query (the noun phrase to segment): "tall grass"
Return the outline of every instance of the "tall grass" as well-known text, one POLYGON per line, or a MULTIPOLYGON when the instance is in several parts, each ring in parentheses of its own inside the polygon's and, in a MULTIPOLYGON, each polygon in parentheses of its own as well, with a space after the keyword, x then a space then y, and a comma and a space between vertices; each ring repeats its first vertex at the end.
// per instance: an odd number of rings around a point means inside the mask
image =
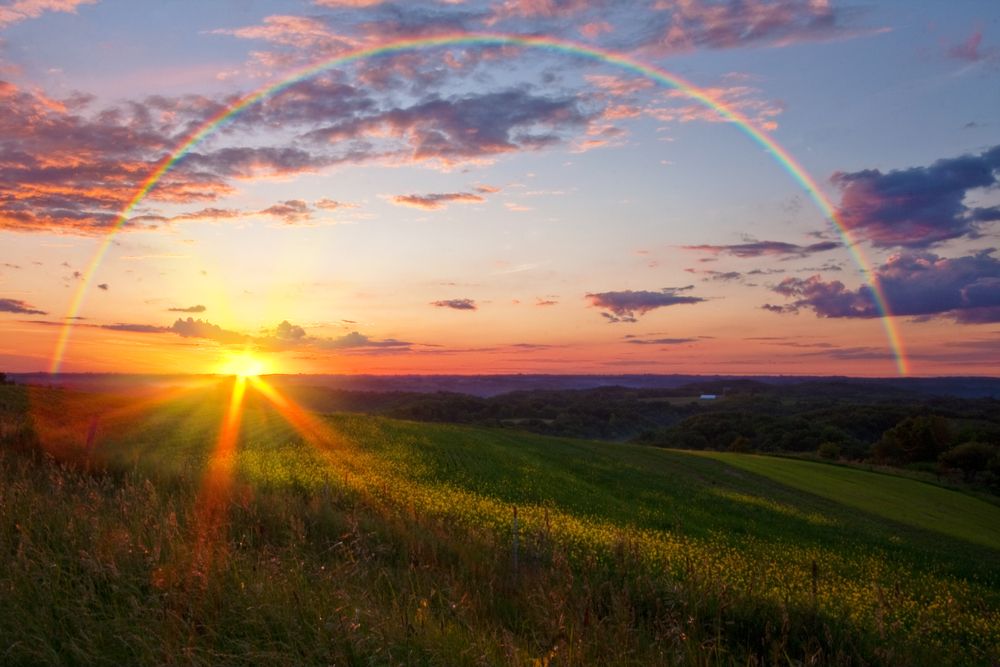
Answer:
MULTIPOLYGON (((472 493, 475 469, 444 455, 454 486, 443 486, 435 463, 420 450, 447 451, 449 430, 376 422, 384 441, 352 456, 343 451, 337 463, 277 429, 273 415, 249 409, 237 482, 220 499, 219 521, 206 519, 203 475, 215 434, 205 400, 154 412, 161 424, 143 417, 142 427, 103 444, 103 463, 66 457, 71 428, 61 448, 34 447, 23 396, 3 399, 6 438, 0 450, 0 664, 552 665, 989 664, 997 649, 996 598, 963 591, 953 577, 918 577, 918 586, 952 583, 954 625, 921 636, 896 608, 914 598, 901 576, 913 563, 873 562, 883 572, 874 612, 852 613, 852 600, 833 601, 843 575, 833 576, 823 551, 794 546, 799 592, 774 593, 772 570, 791 567, 790 552, 774 553, 772 562, 748 566, 776 544, 747 532, 737 539, 703 540, 695 526, 667 533, 606 514, 584 515, 553 489, 521 489, 517 564, 513 558, 513 496, 472 493), (410 428, 427 439, 419 446, 400 439, 410 428), (673 542, 681 546, 662 559, 656 551, 673 542), (983 608, 966 609, 976 599, 983 608)), ((748 506, 749 517, 794 510, 787 518, 794 526, 807 525, 812 512, 772 499, 778 509, 727 496, 714 493, 720 508, 748 506)), ((623 491, 608 480, 596 482, 594 499, 623 491)), ((521 444, 554 447, 556 441, 540 440, 521 444)), ((347 424, 339 424, 339 432, 352 437, 347 424)))

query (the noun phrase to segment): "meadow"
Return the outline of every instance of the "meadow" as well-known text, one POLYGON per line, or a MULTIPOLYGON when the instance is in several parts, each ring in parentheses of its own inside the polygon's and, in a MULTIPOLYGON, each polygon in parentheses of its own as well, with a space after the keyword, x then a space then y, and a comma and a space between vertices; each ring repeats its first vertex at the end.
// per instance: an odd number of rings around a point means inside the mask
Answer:
POLYGON ((739 454, 707 455, 638 446, 546 437, 503 430, 411 422, 364 415, 311 413, 296 406, 262 381, 228 379, 192 387, 110 396, 43 388, 0 387, 0 624, 0 664, 701 665, 991 665, 1000 657, 1000 508, 974 497, 908 479, 819 463, 739 454))

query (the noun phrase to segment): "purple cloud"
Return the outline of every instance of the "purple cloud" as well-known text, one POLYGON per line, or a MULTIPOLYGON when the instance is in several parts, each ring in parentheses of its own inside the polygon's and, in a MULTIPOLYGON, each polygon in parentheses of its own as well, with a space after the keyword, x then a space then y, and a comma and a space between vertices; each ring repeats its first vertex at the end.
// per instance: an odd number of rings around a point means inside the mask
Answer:
POLYGON ((585 295, 590 301, 591 305, 605 309, 611 312, 601 312, 602 316, 612 323, 623 322, 637 322, 637 317, 657 308, 681 304, 692 304, 705 301, 704 298, 679 294, 679 293, 693 289, 693 285, 677 288, 664 288, 659 291, 634 290, 615 291, 599 293, 589 293, 585 295))
POLYGON ((21 300, 10 299, 4 298, 0 298, 0 312, 14 313, 19 314, 32 314, 43 315, 48 314, 44 311, 38 310, 33 306, 21 300))
POLYGON ((456 299, 440 300, 431 302, 431 305, 441 308, 448 308, 458 310, 477 310, 477 306, 474 300, 466 298, 458 298, 456 299))
POLYGON ((831 241, 824 241, 804 246, 780 241, 754 241, 740 244, 714 245, 708 244, 681 246, 686 250, 706 252, 713 254, 726 254, 741 258, 752 258, 764 256, 774 256, 805 257, 814 253, 829 251, 838 248, 841 244, 831 241))
POLYGON ((999 207, 976 208, 966 205, 966 196, 971 190, 996 186, 1000 169, 1000 144, 980 154, 939 160, 928 166, 882 172, 876 168, 850 173, 836 172, 830 180, 841 189, 840 216, 846 226, 879 247, 926 248, 949 239, 978 236, 983 224, 1000 220, 999 207))
MULTIPOLYGON (((993 248, 972 255, 955 258, 943 258, 928 252, 913 252, 894 256, 876 270, 876 277, 886 297, 889 309, 893 315, 924 317, 948 317, 959 323, 983 323, 1000 321, 1000 261, 992 256, 993 248)), ((784 305, 766 304, 762 307, 773 312, 794 313, 802 309, 812 309, 818 317, 847 318, 868 318, 882 316, 871 289, 867 284, 852 290, 839 281, 823 281, 818 274, 807 279, 788 277, 773 287, 773 291, 794 301, 784 305)))
POLYGON ((387 128, 407 142, 411 158, 417 160, 439 160, 448 163, 521 150, 533 150, 559 143, 568 129, 585 125, 593 114, 583 113, 574 97, 548 97, 534 94, 524 89, 513 89, 505 91, 459 97, 431 97, 414 105, 348 117, 306 133, 303 139, 332 143, 355 139, 368 133, 384 133, 387 128))

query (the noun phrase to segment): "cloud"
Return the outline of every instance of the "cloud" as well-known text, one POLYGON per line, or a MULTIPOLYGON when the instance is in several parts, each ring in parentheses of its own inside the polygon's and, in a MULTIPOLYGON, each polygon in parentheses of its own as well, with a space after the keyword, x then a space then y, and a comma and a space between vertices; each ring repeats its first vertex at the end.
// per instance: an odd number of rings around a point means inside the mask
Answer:
POLYGON ((677 345, 698 342, 698 339, 694 338, 667 338, 649 339, 631 338, 626 341, 630 344, 645 345, 677 345))
POLYGON ((974 207, 966 204, 967 196, 972 190, 997 186, 1000 167, 1000 144, 978 154, 938 160, 929 166, 895 170, 884 173, 877 169, 868 169, 856 172, 836 172, 830 180, 841 189, 840 216, 846 227, 872 242, 876 247, 926 248, 946 240, 962 237, 977 237, 984 224, 1000 220, 1000 207, 974 207))
POLYGON ((657 308, 681 304, 692 304, 705 301, 704 298, 680 294, 682 292, 690 290, 692 286, 676 288, 664 288, 659 291, 631 290, 586 294, 586 298, 590 300, 592 306, 603 308, 611 312, 601 312, 602 316, 612 323, 623 322, 637 322, 637 317, 657 308))
POLYGON ((683 249, 710 253, 714 255, 725 254, 741 258, 752 258, 766 256, 804 257, 816 253, 829 251, 838 248, 841 244, 830 241, 820 242, 803 246, 786 242, 772 241, 754 241, 740 244, 718 245, 705 244, 681 246, 683 249))
POLYGON ((207 339, 223 344, 233 344, 249 342, 250 337, 244 334, 224 329, 207 321, 197 320, 189 317, 185 319, 177 319, 168 330, 182 337, 207 339))
MULTIPOLYGON (((909 252, 894 256, 876 270, 876 277, 885 295, 890 312, 896 316, 933 317, 946 317, 965 324, 1000 322, 1000 261, 992 256, 993 248, 971 255, 955 258, 944 258, 928 252, 909 252)), ((796 313, 803 309, 810 309, 819 317, 842 318, 869 318, 882 316, 870 286, 862 285, 852 291, 839 281, 823 281, 818 274, 807 279, 788 277, 773 287, 773 291, 794 301, 783 305, 764 304, 763 308, 778 313, 796 313)))
POLYGON ((29 19, 37 18, 47 12, 56 12, 75 13, 77 8, 82 5, 94 4, 99 0, 15 0, 0 7, 0 28, 29 19))
POLYGON ((369 133, 399 137, 409 146, 409 157, 415 161, 435 160, 448 164, 522 150, 537 150, 563 141, 566 130, 585 125, 594 114, 584 112, 574 96, 549 97, 535 94, 522 87, 503 91, 472 95, 445 97, 432 96, 411 106, 355 115, 318 128, 303 135, 304 139, 333 143, 354 139, 369 133))
POLYGON ((683 271, 694 274, 701 274, 707 276, 702 280, 720 282, 729 282, 741 280, 743 277, 743 273, 734 271, 701 270, 693 268, 685 268, 683 271))
POLYGON ((441 308, 448 308, 458 310, 477 310, 477 306, 474 300, 466 298, 458 298, 456 299, 440 300, 431 302, 431 305, 441 308))
POLYGON ((322 349, 351 349, 372 348, 386 350, 407 351, 413 343, 390 338, 381 340, 373 339, 356 331, 354 331, 337 338, 325 339, 314 339, 316 346, 322 349))
MULTIPOLYGON (((177 100, 150 98, 143 103, 131 102, 95 111, 89 108, 91 99, 77 94, 57 101, 37 91, 24 91, 11 84, 0 82, 0 136, 6 137, 0 149, 0 230, 31 232, 66 232, 80 234, 105 233, 115 222, 120 211, 176 141, 174 136, 186 130, 189 123, 202 119, 209 108, 217 108, 200 97, 191 96, 177 100)), ((181 203, 210 200, 233 190, 221 175, 182 166, 168 173, 151 195, 149 200, 181 203)))
POLYGON ((325 22, 317 18, 301 16, 279 15, 272 15, 264 18, 260 25, 231 29, 214 29, 211 34, 228 35, 243 39, 266 41, 275 44, 313 51, 327 52, 346 49, 357 44, 356 41, 334 33, 325 22))
POLYGON ((166 309, 168 312, 187 313, 203 313, 208 309, 203 305, 195 305, 188 307, 175 307, 166 309))
POLYGON ((312 219, 312 211, 308 203, 302 200, 287 200, 264 209, 259 212, 262 215, 273 216, 285 224, 291 225, 308 221, 312 219))
POLYGON ((536 301, 535 305, 541 307, 546 307, 551 306, 558 305, 558 301, 550 299, 543 299, 539 297, 536 301))
POLYGON ((388 0, 313 0, 314 4, 325 7, 349 7, 353 8, 370 7, 382 4, 388 0))
MULTIPOLYGON (((304 328, 284 320, 273 329, 262 331, 260 335, 254 336, 225 329, 207 321, 190 318, 176 320, 172 326, 165 326, 137 323, 94 324, 81 323, 74 326, 141 334, 174 334, 182 337, 210 340, 222 345, 250 346, 261 351, 278 352, 296 349, 374 351, 395 352, 410 352, 414 343, 393 338, 375 339, 355 331, 336 338, 311 337, 304 328)), ((56 327, 66 326, 62 321, 31 320, 35 324, 56 327)), ((31 309, 14 311, 24 314, 46 314, 41 311, 31 309)), ((4 300, 0 300, 0 311, 2 311, 4 300)))
POLYGON ((253 147, 241 146, 239 147, 225 147, 208 153, 192 152, 185 156, 182 164, 184 169, 205 172, 216 176, 241 178, 245 179, 266 176, 280 176, 315 171, 322 167, 332 165, 337 160, 329 156, 316 154, 298 147, 284 146, 273 146, 253 147))
POLYGON ((327 198, 322 198, 315 202, 315 207, 324 210, 338 210, 344 208, 357 208, 356 204, 347 203, 334 200, 327 198))
POLYGON ((705 1, 658 0, 654 7, 663 11, 658 28, 644 46, 662 54, 690 51, 696 48, 726 49, 758 44, 778 47, 806 41, 827 41, 871 32, 854 26, 859 13, 855 10, 835 7, 824 1, 802 0, 749 0, 721 3, 705 1))
POLYGON ((423 195, 395 195, 391 201, 397 205, 408 206, 428 210, 438 210, 450 203, 480 203, 485 202, 485 198, 478 194, 466 192, 459 192, 455 193, 439 193, 423 195))
POLYGON ((948 56, 960 60, 971 62, 978 62, 986 59, 992 55, 993 51, 983 51, 981 47, 983 35, 981 29, 977 28, 963 41, 952 46, 947 52, 948 56))
POLYGON ((110 330, 135 333, 152 334, 159 334, 172 332, 170 328, 152 325, 129 323, 116 323, 118 324, 100 325, 95 325, 99 328, 110 330))
POLYGON ((110 286, 106 283, 102 283, 97 285, 97 287, 103 291, 108 291, 110 286))
POLYGON ((851 8, 840 8, 812 0, 742 0, 738 2, 715 2, 708 0, 640 0, 628 3, 580 0, 505 0, 497 5, 490 20, 491 27, 498 25, 505 30, 532 29, 545 34, 561 33, 571 37, 577 31, 591 39, 605 39, 616 49, 643 49, 658 55, 674 54, 699 49, 727 49, 753 45, 780 46, 806 41, 825 41, 845 38, 869 32, 855 25, 862 12, 851 8))
POLYGON ((22 300, 9 299, 5 298, 0 298, 0 312, 23 314, 34 314, 43 315, 48 314, 44 311, 39 310, 22 300))
POLYGON ((306 332, 301 326, 293 325, 286 320, 285 320, 280 323, 276 329, 275 334, 276 337, 282 340, 295 341, 302 341, 306 336, 306 332))
MULTIPOLYGON (((237 192, 239 181, 318 172, 331 166, 385 160, 391 163, 432 161, 443 165, 486 160, 503 153, 537 150, 566 141, 572 131, 586 126, 598 114, 577 96, 537 93, 527 86, 483 93, 444 96, 420 90, 408 103, 339 82, 336 72, 298 83, 246 110, 218 133, 182 158, 157 184, 143 203, 147 210, 129 219, 125 230, 156 228, 174 222, 236 218, 244 212, 212 206, 170 218, 151 209, 160 204, 207 204, 237 192), (266 140, 277 145, 251 145, 266 140)), ((0 231, 53 232, 93 235, 107 232, 146 179, 175 145, 206 118, 223 111, 233 100, 190 95, 171 98, 156 96, 103 108, 92 108, 93 99, 77 95, 58 100, 0 81, 0 135, 7 139, 0 148, 0 231)), ((288 224, 310 219, 304 201, 288 200, 252 214, 274 216, 288 224)), ((461 194, 467 202, 495 191, 488 185, 461 194)), ((344 205, 325 198, 312 205, 329 211, 344 205)))

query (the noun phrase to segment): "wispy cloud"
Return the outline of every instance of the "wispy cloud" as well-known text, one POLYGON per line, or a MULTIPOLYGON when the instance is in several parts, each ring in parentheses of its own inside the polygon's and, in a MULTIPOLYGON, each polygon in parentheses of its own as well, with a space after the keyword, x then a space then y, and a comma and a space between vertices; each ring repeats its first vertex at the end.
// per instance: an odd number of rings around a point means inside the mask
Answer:
POLYGON ((4 298, 0 298, 0 312, 23 314, 36 314, 43 315, 48 313, 38 309, 22 300, 4 298))
POLYGON ((391 200, 394 204, 429 210, 439 210, 452 203, 485 203, 485 198, 481 195, 469 192, 456 192, 454 193, 435 193, 423 195, 414 194, 393 196, 391 200))
POLYGON ((800 245, 777 241, 753 241, 739 244, 716 245, 708 244, 680 246, 686 250, 704 252, 716 255, 722 254, 734 256, 740 258, 752 258, 765 256, 794 257, 805 257, 811 254, 833 250, 841 246, 841 244, 830 241, 819 242, 814 244, 800 245))

